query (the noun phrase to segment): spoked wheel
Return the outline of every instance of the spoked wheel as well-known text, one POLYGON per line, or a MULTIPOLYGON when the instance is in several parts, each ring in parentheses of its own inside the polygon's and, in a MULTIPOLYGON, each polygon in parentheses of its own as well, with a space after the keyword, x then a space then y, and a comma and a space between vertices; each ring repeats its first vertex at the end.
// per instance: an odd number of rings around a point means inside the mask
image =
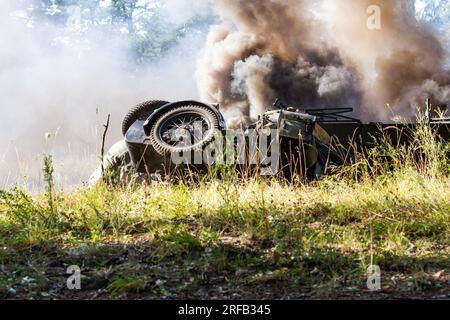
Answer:
POLYGON ((208 108, 203 106, 190 105, 178 107, 168 111, 159 117, 153 126, 150 134, 151 142, 154 148, 159 154, 163 155, 176 152, 189 152, 203 149, 206 145, 214 139, 214 134, 219 128, 219 120, 214 112, 208 108))

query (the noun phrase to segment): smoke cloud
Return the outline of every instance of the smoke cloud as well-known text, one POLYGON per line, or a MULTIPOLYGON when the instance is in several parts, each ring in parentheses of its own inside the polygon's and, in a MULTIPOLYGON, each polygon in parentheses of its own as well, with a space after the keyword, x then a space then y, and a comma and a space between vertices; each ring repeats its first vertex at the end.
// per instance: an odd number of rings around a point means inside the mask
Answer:
POLYGON ((364 121, 387 121, 397 114, 411 120, 415 117, 418 106, 423 104, 427 97, 431 97, 435 104, 444 104, 450 102, 450 72, 445 69, 446 53, 436 35, 423 23, 416 20, 412 0, 320 0, 271 0, 265 1, 217 0, 215 7, 222 21, 222 25, 211 28, 203 57, 200 61, 198 78, 200 95, 204 100, 221 104, 233 125, 246 122, 270 107, 276 97, 291 105, 308 108, 347 107, 352 106, 364 121), (380 29, 369 28, 368 20, 379 18, 380 29), (379 10, 380 16, 371 16, 377 12, 370 12, 373 7, 379 10))
MULTIPOLYGON (((100 25, 86 32, 50 23, 44 19, 36 20, 32 25, 26 12, 17 1, 0 1, 0 121, 0 187, 26 180, 26 187, 37 190, 42 183, 41 172, 43 154, 53 154, 55 166, 55 180, 59 186, 70 187, 86 180, 100 162, 99 153, 103 128, 107 115, 111 113, 111 124, 107 135, 106 148, 122 138, 120 127, 122 119, 132 106, 147 100, 159 99, 171 101, 196 97, 195 71, 199 47, 203 46, 205 35, 199 34, 189 35, 164 57, 149 65, 137 65, 131 61, 130 45, 125 36, 111 32, 100 25)), ((196 12, 184 9, 183 21, 196 12)), ((176 7, 176 1, 171 1, 172 8, 176 7)))

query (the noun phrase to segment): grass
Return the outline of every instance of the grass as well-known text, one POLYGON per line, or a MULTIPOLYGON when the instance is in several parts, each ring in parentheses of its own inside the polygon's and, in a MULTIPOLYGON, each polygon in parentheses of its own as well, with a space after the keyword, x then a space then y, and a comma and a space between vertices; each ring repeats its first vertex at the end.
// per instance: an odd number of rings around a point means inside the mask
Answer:
POLYGON ((104 184, 67 193, 54 192, 49 158, 45 164, 47 192, 33 197, 19 188, 0 191, 0 296, 11 298, 138 298, 170 299, 175 298, 211 299, 218 298, 346 298, 445 297, 450 287, 450 167, 448 159, 449 144, 436 139, 430 128, 424 126, 411 133, 415 136, 412 145, 392 147, 388 141, 382 141, 356 163, 341 168, 338 174, 313 182, 288 183, 280 180, 256 178, 240 180, 233 174, 217 179, 209 177, 198 182, 114 187, 104 184), (366 290, 367 268, 372 264, 380 265, 382 272, 382 291, 374 293, 366 290), (82 291, 70 291, 65 287, 66 267, 77 264, 82 270, 82 291), (389 168, 374 160, 379 158, 380 153, 391 158, 389 168))

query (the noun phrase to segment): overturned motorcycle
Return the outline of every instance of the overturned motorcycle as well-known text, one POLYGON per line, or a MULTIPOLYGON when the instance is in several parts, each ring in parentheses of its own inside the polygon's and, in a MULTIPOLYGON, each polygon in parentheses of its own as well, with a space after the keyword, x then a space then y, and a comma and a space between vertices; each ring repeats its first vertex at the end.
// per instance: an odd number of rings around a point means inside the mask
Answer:
POLYGON ((186 170, 205 171, 211 166, 220 164, 235 165, 238 170, 259 170, 264 175, 288 174, 299 173, 310 178, 317 178, 322 174, 328 160, 340 164, 344 161, 344 157, 332 144, 332 137, 320 126, 317 115, 289 108, 284 108, 278 101, 274 106, 279 109, 262 114, 256 122, 242 129, 228 129, 218 106, 211 105, 196 101, 184 101, 172 103, 161 101, 150 101, 135 107, 125 118, 122 129, 133 166, 138 172, 150 175, 157 173, 172 174, 182 173, 186 170))
MULTIPOLYGON (((104 165, 111 169, 120 182, 124 182, 132 171, 139 177, 173 177, 186 175, 187 172, 205 172, 212 167, 223 164, 234 166, 238 172, 258 172, 263 175, 280 175, 288 180, 298 176, 308 179, 319 179, 330 165, 337 166, 354 161, 354 154, 370 146, 376 136, 381 132, 389 135, 393 143, 402 143, 408 136, 399 136, 398 131, 416 125, 364 124, 359 120, 348 116, 353 110, 349 108, 323 109, 299 109, 285 106, 278 99, 274 104, 272 110, 260 115, 256 122, 242 129, 234 130, 227 128, 225 120, 218 106, 195 101, 181 101, 172 103, 165 101, 147 101, 133 108, 123 120, 122 129, 125 139, 113 147, 106 159, 104 165)), ((437 130, 444 139, 449 140, 448 119, 433 119, 429 113, 428 125, 438 126, 437 130)), ((427 101, 427 109, 432 107, 427 101)))

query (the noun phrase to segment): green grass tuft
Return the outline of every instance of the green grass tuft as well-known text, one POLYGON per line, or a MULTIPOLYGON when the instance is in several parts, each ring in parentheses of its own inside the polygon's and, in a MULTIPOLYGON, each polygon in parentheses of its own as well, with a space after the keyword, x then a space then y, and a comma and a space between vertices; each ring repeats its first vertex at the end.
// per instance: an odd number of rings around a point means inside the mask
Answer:
POLYGON ((52 292, 52 288, 64 282, 64 265, 76 264, 89 271, 83 283, 92 284, 77 294, 82 297, 126 297, 130 295, 154 298, 264 298, 269 291, 269 297, 301 297, 305 292, 314 297, 326 297, 335 294, 354 297, 355 292, 364 293, 367 267, 373 262, 382 268, 384 282, 402 297, 420 294, 438 295, 448 290, 450 263, 450 182, 449 144, 438 139, 430 126, 421 126, 411 134, 414 138, 411 146, 393 146, 383 138, 378 146, 359 156, 357 162, 340 168, 338 173, 315 182, 306 183, 299 180, 293 184, 277 179, 257 178, 241 179, 228 168, 218 168, 220 179, 211 176, 172 184, 112 187, 106 183, 68 193, 54 192, 51 159, 46 159, 45 166, 47 189, 45 194, 34 196, 19 188, 0 191, 0 257, 6 276, 0 276, 0 295, 8 297, 27 272, 37 279, 33 290, 17 290, 16 294, 28 297, 42 296, 63 297, 69 293, 63 290, 52 292), (76 249, 85 246, 103 249, 88 253, 76 249), (55 276, 41 274, 56 269, 55 276), (386 157, 390 160, 388 165, 379 160, 386 157), (98 294, 104 289, 104 296, 98 294))

